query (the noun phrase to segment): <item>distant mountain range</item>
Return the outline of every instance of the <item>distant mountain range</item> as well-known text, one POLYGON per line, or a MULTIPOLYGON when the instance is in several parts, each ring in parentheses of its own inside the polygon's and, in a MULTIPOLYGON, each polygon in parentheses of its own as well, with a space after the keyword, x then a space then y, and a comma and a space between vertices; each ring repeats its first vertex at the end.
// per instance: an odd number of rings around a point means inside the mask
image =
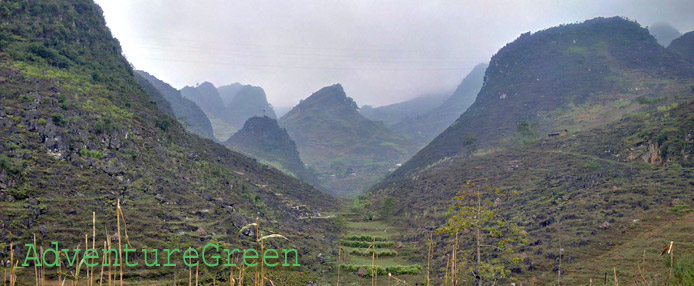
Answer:
POLYGON ((243 126, 247 119, 256 116, 267 116, 271 118, 276 118, 273 108, 268 102, 264 90, 259 87, 237 83, 216 88, 211 82, 204 82, 196 87, 188 86, 181 89, 181 94, 199 105, 209 118, 212 126, 214 130, 215 138, 220 141, 224 141, 243 126))
POLYGON ((391 126, 409 117, 415 117, 426 113, 441 105, 450 95, 443 93, 441 94, 419 96, 409 100, 384 106, 375 107, 368 105, 362 106, 359 110, 360 114, 369 119, 375 121, 379 121, 388 126, 391 126))
POLYGON ((316 171, 322 184, 332 195, 345 196, 359 193, 386 174, 398 164, 404 161, 416 150, 410 141, 381 124, 365 118, 357 111, 357 105, 351 98, 347 97, 341 85, 337 84, 321 89, 302 101, 280 119, 280 126, 284 127, 296 143, 303 161, 316 171))

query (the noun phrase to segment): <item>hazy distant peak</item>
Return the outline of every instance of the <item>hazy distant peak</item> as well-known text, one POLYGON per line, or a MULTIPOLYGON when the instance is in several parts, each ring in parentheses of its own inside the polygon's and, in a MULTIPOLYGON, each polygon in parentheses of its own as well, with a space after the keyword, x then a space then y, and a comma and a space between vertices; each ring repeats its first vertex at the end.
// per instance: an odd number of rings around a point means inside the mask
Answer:
POLYGON ((351 98, 346 96, 346 94, 341 84, 338 83, 333 85, 324 87, 314 93, 300 103, 297 107, 304 108, 309 108, 311 107, 325 109, 333 109, 337 108, 342 109, 346 108, 357 111, 358 107, 355 101, 351 98))
POLYGON ((654 36, 658 42, 660 44, 665 47, 668 47, 672 41, 682 35, 679 31, 668 23, 660 22, 661 23, 656 23, 648 27, 650 34, 654 36))

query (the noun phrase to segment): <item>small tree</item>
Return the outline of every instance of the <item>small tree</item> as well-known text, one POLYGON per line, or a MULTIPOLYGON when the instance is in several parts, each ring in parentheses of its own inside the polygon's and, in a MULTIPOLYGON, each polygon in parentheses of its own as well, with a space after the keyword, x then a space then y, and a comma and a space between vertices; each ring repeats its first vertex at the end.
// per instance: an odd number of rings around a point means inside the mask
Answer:
POLYGON ((478 285, 483 285, 484 281, 504 280, 510 277, 510 265, 517 264, 521 259, 513 253, 521 246, 527 243, 527 233, 509 219, 501 215, 499 210, 505 203, 504 199, 511 195, 515 195, 515 192, 503 191, 499 188, 487 184, 486 178, 481 186, 471 181, 466 181, 450 208, 452 215, 448 220, 445 226, 439 229, 439 234, 446 233, 455 236, 462 242, 463 246, 458 250, 462 255, 455 254, 455 270, 459 269, 472 280, 476 280, 478 285))

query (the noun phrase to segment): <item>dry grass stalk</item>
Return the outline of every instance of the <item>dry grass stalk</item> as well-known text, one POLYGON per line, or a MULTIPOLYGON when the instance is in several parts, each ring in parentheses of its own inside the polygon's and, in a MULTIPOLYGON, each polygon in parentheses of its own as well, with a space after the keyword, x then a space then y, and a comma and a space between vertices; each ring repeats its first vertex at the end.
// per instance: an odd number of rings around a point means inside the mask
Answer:
POLYGON ((119 256, 118 260, 120 267, 120 277, 119 282, 120 280, 120 286, 124 285, 123 284, 123 264, 124 264, 122 260, 122 238, 120 228, 120 208, 121 210, 120 203, 120 199, 118 199, 117 204, 117 221, 118 241, 118 245, 119 251, 118 256, 119 256))
POLYGON ((389 280, 390 279, 396 280, 398 284, 401 283, 405 284, 406 285, 411 286, 410 284, 405 281, 394 276, 390 273, 388 273, 389 280))
POLYGON ((199 284, 198 285, 199 277, 199 264, 196 264, 196 270, 195 281, 195 285, 198 286, 199 284))
MULTIPOLYGON (((96 230, 95 232, 96 225, 96 221, 95 212, 93 212, 93 216, 92 223, 93 226, 92 231, 92 247, 93 249, 97 248, 95 246, 96 230)), ((93 266, 88 268, 90 268, 90 277, 91 277, 90 281, 90 285, 93 285, 94 268, 93 266)))
POLYGON ((339 286, 340 282, 340 269, 341 265, 340 260, 340 254, 342 253, 345 257, 346 258, 346 254, 343 248, 339 246, 338 247, 337 267, 337 272, 338 270, 337 277, 337 286, 339 286))
MULTIPOLYGON (((99 279, 99 286, 102 286, 103 281, 104 265, 105 261, 106 263, 106 257, 104 256, 102 260, 103 260, 103 262, 101 266, 101 269, 99 279)), ((104 249, 106 249, 106 241, 104 241, 104 249)))
POLYGON ((375 257, 376 253, 375 242, 375 238, 374 236, 372 243, 371 249, 373 250, 372 253, 372 286, 376 286, 376 278, 377 272, 375 266, 375 257))
POLYGON ((450 262, 450 257, 447 253, 446 256, 446 264, 444 280, 444 285, 448 286, 448 282, 449 272, 448 273, 450 262))
POLYGON ((455 240, 452 263, 453 263, 452 268, 453 268, 452 273, 453 278, 452 276, 453 281, 452 285, 457 286, 459 281, 458 280, 457 258, 458 244, 458 233, 456 230, 455 236, 455 240))
MULTIPOLYGON (((88 239, 88 234, 85 234, 85 255, 86 257, 86 253, 89 248, 88 239)), ((89 286, 90 285, 90 281, 89 270, 87 267, 86 272, 87 285, 89 286)), ((79 273, 76 274, 79 275, 79 273)))
MULTIPOLYGON (((36 263, 34 263, 34 270, 35 282, 36 286, 39 286, 39 280, 38 271, 38 267, 36 263)), ((34 232, 33 234, 33 238, 34 248, 37 244, 36 243, 36 236, 34 232)))
MULTIPOLYGON (((108 286, 112 286, 112 270, 111 257, 112 256, 108 255, 108 278, 108 286)), ((108 249, 111 249, 111 238, 107 231, 106 230, 107 241, 107 245, 108 249)))
POLYGON ((12 274, 14 274, 14 267, 11 265, 14 265, 14 261, 13 258, 14 258, 13 254, 14 254, 13 248, 13 244, 11 241, 10 246, 10 268, 11 266, 10 273, 10 286, 14 286, 14 281, 13 277, 16 277, 12 274))
POLYGON ((613 267, 614 276, 614 280, 615 286, 618 286, 619 284, 617 276, 616 269, 617 268, 613 267))
MULTIPOLYGON (((43 266, 45 263, 45 261, 40 261, 42 266, 40 267, 39 268, 39 285, 41 285, 41 286, 45 284, 44 268, 43 266)), ((44 251, 42 246, 41 245, 39 253, 42 256, 38 259, 43 259, 43 255, 44 251)))
POLYGON ((428 251, 427 260, 427 264, 426 285, 429 286, 430 284, 430 263, 432 254, 433 240, 433 233, 430 233, 429 249, 428 251))

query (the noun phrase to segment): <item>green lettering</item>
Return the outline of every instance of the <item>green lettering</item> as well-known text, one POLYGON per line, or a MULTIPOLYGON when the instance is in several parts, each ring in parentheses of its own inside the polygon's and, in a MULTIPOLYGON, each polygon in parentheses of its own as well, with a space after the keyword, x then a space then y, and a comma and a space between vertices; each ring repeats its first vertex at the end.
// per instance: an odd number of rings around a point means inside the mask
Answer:
POLYGON ((59 264, 59 257, 58 242, 53 242, 50 244, 55 246, 55 249, 51 248, 49 248, 44 251, 42 255, 42 259, 45 267, 57 267, 59 264), (55 259, 53 263, 51 264, 47 263, 46 254, 51 251, 54 255, 55 259))
POLYGON ((98 259, 99 257, 97 250, 90 248, 91 249, 87 249, 84 254, 85 264, 86 266, 91 267, 97 266, 100 263, 98 262, 99 261, 90 263, 89 261, 95 261, 92 259, 98 259))
POLYGON ((65 254, 69 266, 73 266, 75 264, 77 257, 81 251, 81 249, 73 249, 74 254, 73 255, 72 259, 70 259, 69 255, 68 255, 70 251, 69 249, 62 249, 61 251, 65 254))
POLYGON ((190 262, 190 264, 188 260, 185 259, 198 259, 199 257, 198 251, 193 248, 190 248, 186 250, 183 255, 184 264, 189 267, 197 266, 200 263, 196 261, 195 263, 190 262), (189 255, 190 252, 195 253, 189 255))
POLYGON ((281 265, 284 266, 301 266, 298 262, 298 251, 295 249, 282 249, 282 250, 284 254, 285 262, 281 265), (288 255, 290 252, 294 252, 295 258, 295 263, 290 265, 288 262, 288 255))
POLYGON ((227 254, 227 262, 222 266, 227 267, 235 267, 236 265, 235 263, 231 263, 232 261, 232 255, 235 253, 239 253, 241 252, 240 249, 236 248, 232 250, 228 249, 224 249, 224 250, 227 254))
POLYGON ((254 249, 247 249, 244 251, 243 260, 245 265, 249 267, 254 267, 258 265, 259 264, 257 261, 254 263, 248 263, 247 259, 257 259, 258 257, 258 252, 254 249), (253 252, 255 254, 251 255, 248 255, 249 252, 253 252))
POLYGON ((144 254, 144 262, 147 267, 161 266, 158 262, 158 249, 153 249, 155 260, 154 258, 154 263, 150 264, 147 261, 147 256, 148 250, 144 248, 142 250, 144 254))
POLYGON ((268 263, 267 259, 275 259, 279 258, 279 256, 277 250, 273 249, 266 249, 263 255, 263 261, 266 266, 270 267, 274 267, 279 264, 279 262, 273 263, 272 264, 268 263), (271 251, 275 254, 273 255, 268 255, 268 251, 269 253, 271 251))
POLYGON ((103 249, 103 254, 106 259, 106 263, 102 266, 120 266, 118 252, 116 249, 112 248, 110 249, 103 249), (113 253, 115 257, 115 259, 114 264, 110 264, 110 259, 111 261, 109 254, 112 253, 113 253))
POLYGON ((40 259, 36 251, 34 244, 25 244, 25 246, 29 247, 29 249, 25 258, 24 262, 22 264, 23 267, 27 267, 30 266, 28 262, 30 260, 36 261, 34 263, 35 266, 41 266, 40 259), (30 257, 30 255, 33 251, 33 257, 30 257))
POLYGON ((131 251, 132 252, 136 251, 136 249, 129 248, 129 245, 127 244, 126 243, 124 252, 125 254, 125 265, 129 267, 134 267, 138 265, 139 264, 138 262, 132 263, 129 262, 128 255, 131 251))
POLYGON ((180 249, 177 248, 172 250, 168 249, 163 249, 163 251, 167 252, 167 263, 162 266, 166 267, 173 267, 177 265, 175 263, 171 263, 171 255, 175 252, 181 252, 180 249))
POLYGON ((205 254, 207 250, 209 247, 213 247, 216 251, 219 251, 219 245, 217 244, 207 243, 209 244, 206 244, 202 251, 202 259, 204 264, 209 267, 215 267, 219 265, 220 256, 218 255, 213 255, 210 257, 216 261, 212 264, 208 263, 206 259, 205 254))

